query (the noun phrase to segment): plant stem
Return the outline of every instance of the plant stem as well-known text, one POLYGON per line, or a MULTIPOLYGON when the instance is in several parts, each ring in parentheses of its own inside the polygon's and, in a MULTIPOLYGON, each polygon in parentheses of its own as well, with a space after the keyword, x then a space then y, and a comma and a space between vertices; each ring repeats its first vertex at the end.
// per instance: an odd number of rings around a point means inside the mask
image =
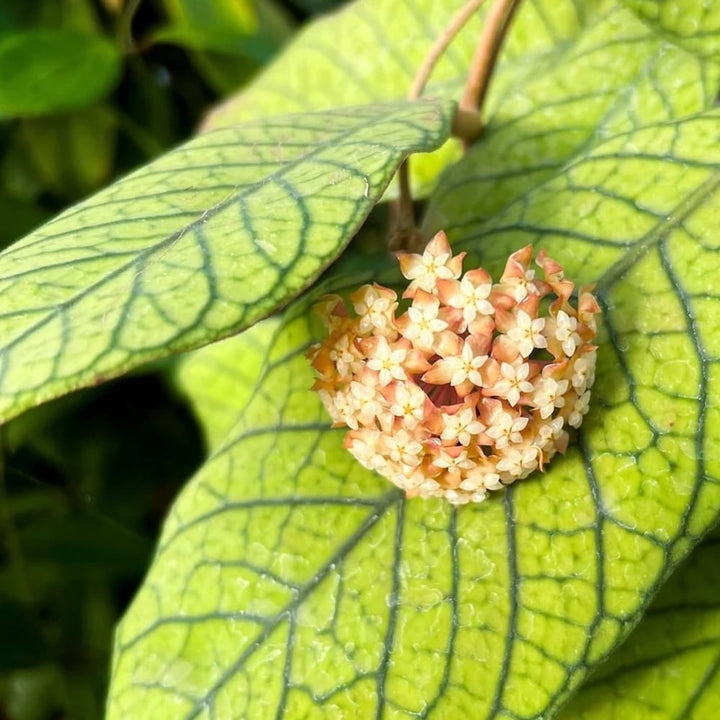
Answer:
MULTIPOLYGON (((409 178, 409 158, 406 158, 398 169, 399 198, 393 205, 394 221, 389 243, 390 250, 416 250, 422 247, 422 237, 417 228, 415 222, 409 178)), ((421 96, 437 63, 452 41, 485 0, 467 0, 454 16, 433 45, 423 61, 414 78, 408 94, 408 99, 415 100, 421 96)))
POLYGON ((414 210, 409 178, 409 158, 406 158, 398 169, 399 196, 393 205, 393 213, 394 217, 389 242, 389 249, 393 251, 415 251, 422 247, 422 237, 415 223, 414 210))
POLYGON ((408 97, 413 100, 420 97, 436 64, 455 37, 485 0, 467 0, 440 35, 420 66, 411 86, 408 97))
POLYGON ((501 48, 506 34, 511 24, 512 17, 521 0, 496 0, 491 6, 486 17, 471 65, 468 78, 460 104, 460 109, 466 111, 482 111, 489 84, 501 48))

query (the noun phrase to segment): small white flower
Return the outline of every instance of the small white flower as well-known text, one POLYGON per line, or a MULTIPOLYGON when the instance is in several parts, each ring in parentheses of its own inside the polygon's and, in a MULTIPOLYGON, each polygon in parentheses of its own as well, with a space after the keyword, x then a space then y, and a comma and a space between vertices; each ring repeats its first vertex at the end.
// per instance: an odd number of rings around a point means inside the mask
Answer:
POLYGON ((346 334, 340 337, 328 354, 330 359, 335 364, 337 373, 340 379, 347 379, 354 373, 359 371, 362 366, 362 361, 359 353, 353 343, 351 336, 346 334))
POLYGON ((582 424, 583 416, 588 412, 591 393, 588 389, 580 396, 576 402, 572 412, 568 418, 568 424, 573 427, 577 428, 582 424))
POLYGON ((468 470, 474 468, 476 464, 474 461, 468 458, 467 451, 463 450, 455 457, 444 450, 440 450, 440 454, 433 462, 437 467, 446 468, 450 471, 459 472, 461 470, 468 470))
POLYGON ((557 439, 563 431, 564 419, 560 416, 554 418, 549 422, 543 423, 538 430, 538 437, 541 443, 542 444, 557 439))
POLYGON ((464 446, 469 445, 472 436, 477 435, 483 431, 486 427, 479 421, 478 421, 472 408, 465 408, 454 414, 449 414, 443 413, 444 428, 441 435, 441 440, 457 442, 464 446))
POLYGON ((491 389, 493 394, 502 397, 506 398, 509 404, 514 407, 518 404, 521 393, 528 393, 533 391, 533 386, 527 379, 529 375, 530 367, 528 363, 518 362, 514 364, 503 362, 500 367, 501 377, 491 389))
POLYGON ((572 367, 572 387, 580 394, 584 393, 585 389, 591 387, 594 381, 595 361, 595 353, 587 353, 580 356, 574 363, 572 367))
POLYGON ((563 407, 565 403, 564 394, 568 388, 569 382, 565 380, 556 381, 555 379, 548 377, 543 377, 540 381, 533 396, 533 401, 540 411, 541 418, 546 419, 551 416, 556 408, 563 407))
POLYGON ((377 452, 377 445, 380 434, 378 430, 369 435, 353 438, 348 451, 366 468, 380 473, 384 473, 388 465, 387 459, 377 452))
POLYGON ((392 296, 386 292, 382 294, 372 285, 361 287, 360 296, 353 306, 359 318, 359 330, 361 334, 380 332, 384 331, 390 327, 392 323, 391 315, 396 305, 392 300, 392 296))
POLYGON ((403 348, 393 348, 388 342, 386 338, 382 337, 379 340, 373 356, 367 361, 367 367, 379 373, 378 377, 380 385, 384 387, 394 380, 402 380, 406 379, 406 374, 402 366, 407 356, 407 350, 403 348))
POLYGON ((501 449, 509 445, 522 442, 522 432, 528 424, 529 418, 516 415, 502 410, 498 410, 491 416, 491 420, 486 432, 487 435, 495 440, 495 448, 501 449))
POLYGON ((502 457, 497 461, 496 468, 499 473, 506 473, 511 476, 516 477, 522 473, 523 469, 522 461, 523 459, 523 455, 517 448, 511 447, 505 448, 502 457))
POLYGON ((485 364, 488 358, 486 355, 475 355, 470 343, 466 341, 463 346, 460 356, 451 358, 447 358, 448 362, 453 362, 455 367, 454 371, 450 380, 450 384, 455 387, 468 380, 478 387, 482 387, 483 381, 480 372, 480 368, 485 364))
POLYGON ((463 318, 466 326, 474 320, 478 314, 485 315, 492 315, 495 309, 488 299, 492 290, 492 283, 483 283, 476 285, 467 277, 463 277, 459 284, 459 288, 455 294, 448 298, 447 302, 449 306, 463 310, 463 318))
POLYGON ((436 333, 443 331, 448 327, 448 323, 438 318, 439 306, 439 301, 435 298, 433 301, 415 302, 407 311, 409 321, 403 333, 406 338, 419 348, 427 350, 432 347, 436 333))
POLYGON ((565 354, 570 357, 575 353, 576 349, 582 342, 582 340, 577 332, 577 319, 568 315, 565 311, 560 310, 557 315, 556 320, 555 337, 560 343, 565 354))
POLYGON ((409 467, 413 468, 420 464, 421 460, 420 454, 423 452, 423 445, 404 429, 400 429, 396 434, 385 436, 384 441, 386 447, 390 458, 394 461, 409 467))
POLYGON ((507 332, 507 336, 516 343, 518 349, 523 357, 529 357, 535 348, 547 348, 547 340, 542 333, 545 326, 545 318, 539 318, 534 319, 527 313, 520 309, 515 317, 516 323, 515 327, 511 329, 507 332))
POLYGON ((383 411, 384 398, 378 393, 376 387, 371 381, 367 382, 352 381, 350 385, 348 401, 353 407, 357 420, 364 425, 370 425, 383 411))
POLYGON ((535 277, 535 271, 532 269, 527 269, 522 277, 512 277, 505 279, 504 283, 512 286, 511 293, 516 302, 520 303, 531 293, 537 295, 539 291, 533 281, 535 277))
POLYGON ((399 383, 396 391, 394 403, 390 406, 390 412, 394 415, 403 419, 407 427, 411 429, 415 427, 423 418, 425 409, 426 395, 419 387, 405 383, 399 383))

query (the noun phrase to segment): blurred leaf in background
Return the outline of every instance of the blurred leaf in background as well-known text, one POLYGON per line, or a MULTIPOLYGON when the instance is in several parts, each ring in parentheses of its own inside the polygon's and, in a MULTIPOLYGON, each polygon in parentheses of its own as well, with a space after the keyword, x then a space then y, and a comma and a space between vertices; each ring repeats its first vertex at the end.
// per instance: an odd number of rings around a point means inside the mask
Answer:
POLYGON ((120 54, 110 42, 100 37, 64 29, 36 29, 11 33, 0 39, 0 75, 3 79, 0 89, 0 118, 45 115, 84 107, 106 96, 117 82, 120 66, 120 54))

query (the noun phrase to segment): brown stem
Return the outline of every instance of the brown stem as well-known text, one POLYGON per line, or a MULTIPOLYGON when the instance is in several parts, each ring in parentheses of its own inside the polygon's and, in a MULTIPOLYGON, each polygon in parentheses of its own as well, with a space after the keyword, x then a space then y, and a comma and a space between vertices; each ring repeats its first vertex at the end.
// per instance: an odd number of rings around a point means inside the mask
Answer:
MULTIPOLYGON (((409 158, 404 160, 398 170, 399 198, 393 205, 394 219, 389 245, 391 250, 419 250, 423 243, 421 234, 416 227, 409 178, 409 158)), ((454 16, 433 45, 423 61, 414 78, 408 94, 409 99, 414 100, 421 96, 437 63, 452 41, 485 0, 467 0, 454 16)))
POLYGON ((407 157, 398 169, 399 197, 393 204, 392 208, 393 216, 392 228, 388 244, 390 251, 417 251, 423 246, 423 239, 415 223, 413 203, 409 179, 409 161, 407 157))
MULTIPOLYGON (((487 13, 472 62, 468 78, 460 104, 460 109, 466 111, 482 111, 489 84, 501 48, 506 34, 511 24, 512 17, 521 0, 495 0, 487 13)), ((469 143, 465 140, 466 148, 469 143)))
POLYGON ((420 97, 436 64, 455 37, 485 0, 468 0, 454 16, 433 45, 417 72, 412 84, 408 95, 409 99, 416 99, 420 97))

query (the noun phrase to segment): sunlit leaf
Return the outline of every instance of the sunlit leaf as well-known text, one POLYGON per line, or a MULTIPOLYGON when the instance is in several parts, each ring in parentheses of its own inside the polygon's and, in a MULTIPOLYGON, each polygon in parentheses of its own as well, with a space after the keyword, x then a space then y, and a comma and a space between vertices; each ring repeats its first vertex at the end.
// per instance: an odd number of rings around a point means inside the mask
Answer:
POLYGON ((641 718, 645 720, 704 720, 715 716, 720 700, 720 566, 719 558, 720 538, 716 532, 701 545, 682 568, 669 581, 647 611, 639 627, 631 634, 626 643, 583 687, 574 699, 558 716, 558 720, 607 720, 611 718, 641 718))
POLYGON ((191 141, 64 213, 0 254, 0 421, 46 399, 124 372, 146 361, 209 342, 242 329, 270 313, 310 284, 346 245, 387 186, 402 159, 411 151, 431 151, 448 137, 452 102, 427 101, 372 106, 287 117, 222 129, 191 141))
POLYGON ((624 4, 631 8, 651 26, 674 42, 702 56, 711 58, 716 61, 720 60, 720 2, 716 0, 704 0, 700 3, 695 0, 621 0, 624 4))
MULTIPOLYGON (((279 57, 244 91, 219 106, 207 119, 206 127, 211 128, 262 116, 393 99, 405 96, 422 61, 458 9, 458 0, 356 0, 335 13, 318 19, 303 30, 279 57)), ((562 62, 568 42, 597 20, 609 3, 598 0, 578 3, 571 0, 529 0, 523 3, 514 23, 491 89, 490 106, 525 75, 534 74, 546 64, 562 62)), ((484 11, 480 11, 456 37, 433 71, 428 93, 459 97, 478 36, 484 11)), ((454 140, 428 158, 416 158, 411 167, 417 193, 427 194, 441 169, 459 156, 459 145, 454 140)))
POLYGON ((120 66, 119 54, 112 44, 100 37, 68 30, 54 29, 37 29, 3 35, 0 42, 0 118, 41 115, 80 108, 102 98, 111 90, 118 78, 120 66))
MULTIPOLYGON (((582 282, 594 282, 604 310, 594 402, 583 429, 565 457, 553 460, 546 474, 525 480, 482 504, 455 510, 440 501, 405 500, 393 487, 360 467, 342 448, 343 430, 330 430, 324 410, 308 389, 313 379, 303 352, 320 331, 301 306, 203 354, 228 384, 247 347, 259 373, 229 435, 180 496, 165 526, 155 560, 118 633, 108 718, 317 717, 531 718, 551 715, 632 629, 663 579, 716 520, 720 501, 720 300, 711 280, 720 263, 714 220, 720 208, 720 112, 711 112, 678 122, 664 123, 616 136, 582 154, 573 164, 487 221, 452 233, 451 240, 497 274, 507 253, 529 242, 544 248, 582 282)), ((187 393, 210 394, 209 373, 187 393)), ((212 419, 220 429, 228 418, 222 413, 212 419)))
MULTIPOLYGON (((575 156, 611 136, 655 122, 675 119, 712 107, 720 82, 720 69, 703 62, 687 52, 660 39, 623 7, 614 3, 604 3, 607 11, 573 41, 565 45, 561 56, 537 69, 520 84, 507 86, 493 107, 486 135, 448 173, 432 198, 432 206, 426 217, 427 228, 461 229, 468 224, 480 222, 544 181, 575 156)), ((523 63, 529 70, 536 62, 529 54, 523 63)))

